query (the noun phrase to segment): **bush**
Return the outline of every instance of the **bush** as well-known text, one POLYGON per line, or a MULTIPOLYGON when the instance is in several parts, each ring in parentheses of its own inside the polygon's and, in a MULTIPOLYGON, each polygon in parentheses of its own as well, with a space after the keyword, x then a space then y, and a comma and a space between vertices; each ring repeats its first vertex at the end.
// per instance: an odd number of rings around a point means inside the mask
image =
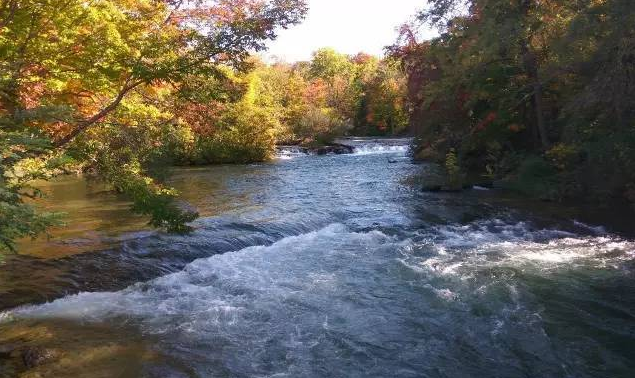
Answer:
POLYGON ((463 179, 459 163, 458 157, 456 153, 455 149, 450 149, 446 156, 445 165, 446 172, 447 176, 447 185, 450 190, 458 190, 462 188, 463 184, 463 179))
POLYGON ((511 189, 530 196, 546 200, 554 200, 560 198, 562 194, 559 188, 559 177, 558 172, 555 167, 542 157, 538 156, 527 156, 519 166, 516 175, 506 178, 507 186, 511 189))
POLYGON ((347 124, 336 116, 335 111, 330 108, 320 108, 310 107, 300 119, 298 124, 294 128, 294 133, 299 137, 303 139, 312 139, 319 144, 326 144, 330 143, 339 136, 345 135, 349 128, 347 124))
POLYGON ((264 161, 271 159, 275 151, 276 134, 280 126, 278 120, 269 113, 266 108, 260 108, 244 103, 240 103, 231 107, 226 115, 222 118, 220 130, 209 136, 200 136, 196 139, 192 155, 189 160, 197 164, 234 163, 248 163, 264 161))

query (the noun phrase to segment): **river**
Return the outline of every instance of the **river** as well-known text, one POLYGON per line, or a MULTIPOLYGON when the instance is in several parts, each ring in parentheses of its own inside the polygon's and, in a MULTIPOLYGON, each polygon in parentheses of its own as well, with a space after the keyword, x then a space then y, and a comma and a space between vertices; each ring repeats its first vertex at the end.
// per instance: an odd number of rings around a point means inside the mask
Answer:
POLYGON ((174 170, 170 181, 201 214, 193 234, 179 237, 145 229, 142 220, 129 214, 124 200, 72 178, 53 183, 47 207, 69 212, 69 228, 54 235, 54 240, 25 244, 20 254, 6 256, 0 266, 0 376, 51 377, 496 377, 631 377, 635 368, 635 241, 632 220, 609 210, 603 214, 579 208, 523 200, 492 190, 470 190, 458 194, 421 192, 422 183, 436 171, 433 165, 411 163, 406 140, 350 139, 357 151, 350 155, 310 156, 288 150, 272 163, 174 170), (20 350, 37 347, 46 358, 30 370, 21 364, 20 350))

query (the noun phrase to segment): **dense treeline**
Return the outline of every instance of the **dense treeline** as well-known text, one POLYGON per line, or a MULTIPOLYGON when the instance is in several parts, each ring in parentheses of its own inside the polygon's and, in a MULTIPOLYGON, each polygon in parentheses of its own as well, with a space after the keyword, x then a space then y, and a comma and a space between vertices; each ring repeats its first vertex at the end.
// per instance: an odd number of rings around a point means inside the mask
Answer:
POLYGON ((503 184, 546 199, 581 198, 600 200, 623 197, 635 202, 635 6, 631 0, 431 0, 427 9, 418 14, 419 21, 439 27, 440 36, 430 41, 418 42, 411 28, 403 28, 401 44, 393 48, 394 54, 400 56, 408 73, 408 94, 413 109, 411 124, 417 135, 417 158, 456 162, 464 173, 502 180, 503 184))
POLYGON ((243 163, 271 159, 276 143, 323 143, 350 131, 376 136, 401 132, 407 125, 405 102, 405 79, 400 66, 391 60, 382 61, 363 54, 351 57, 326 49, 318 51, 309 63, 266 65, 253 56, 281 29, 300 22, 307 11, 305 0, 0 0, 0 248, 12 248, 17 237, 36 236, 62 220, 57 214, 36 213, 29 201, 42 195, 32 181, 70 172, 82 172, 87 177, 106 181, 133 201, 135 211, 148 216, 153 226, 177 232, 189 231, 187 224, 197 216, 177 205, 178 192, 160 183, 166 166, 174 164, 243 163))
MULTIPOLYGON (((297 93, 287 93, 288 98, 295 108, 287 110, 292 113, 288 119, 289 133, 296 138, 305 139, 314 136, 328 140, 330 136, 352 133, 356 135, 392 135, 404 132, 408 125, 407 110, 405 106, 405 78, 398 61, 389 59, 381 60, 375 57, 362 53, 352 56, 342 55, 329 48, 315 51, 312 61, 305 63, 298 63, 292 66, 274 66, 274 69, 286 71, 289 79, 283 79, 282 83, 292 83, 297 93)), ((289 103, 281 104, 288 108, 289 103)))
MULTIPOLYGON (((348 134, 363 135, 391 135, 404 132, 408 124, 405 88, 405 76, 397 60, 382 60, 362 53, 351 57, 326 48, 315 52, 311 61, 291 64, 280 62, 267 65, 254 57, 249 59, 250 69, 241 73, 227 72, 228 85, 233 90, 226 96, 235 100, 209 97, 181 109, 180 113, 186 121, 181 131, 181 138, 170 146, 170 153, 179 164, 240 163, 266 160, 271 157, 276 144, 290 144, 319 145, 332 142, 334 138, 348 134)), ((203 92, 199 89, 195 90, 196 96, 201 96, 203 92)))

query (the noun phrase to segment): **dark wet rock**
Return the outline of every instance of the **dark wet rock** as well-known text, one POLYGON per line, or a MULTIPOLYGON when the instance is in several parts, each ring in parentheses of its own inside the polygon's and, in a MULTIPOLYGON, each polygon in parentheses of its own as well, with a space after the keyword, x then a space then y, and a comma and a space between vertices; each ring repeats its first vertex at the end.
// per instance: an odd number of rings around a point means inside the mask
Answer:
POLYGON ((314 149, 309 148, 309 150, 313 150, 317 155, 339 154, 352 154, 354 151, 354 147, 346 145, 337 143, 327 145, 318 147, 314 149))
POLYGON ((327 155, 334 154, 338 155, 345 154, 352 154, 354 151, 354 147, 348 145, 337 143, 334 143, 326 145, 313 145, 304 146, 300 145, 294 146, 295 145, 287 146, 278 146, 277 148, 279 152, 288 152, 304 154, 315 155, 327 155))
POLYGON ((40 347, 28 346, 24 342, 14 343, 10 342, 5 344, 0 344, 0 377, 11 377, 18 376, 27 371, 38 367, 55 359, 56 355, 52 350, 40 347))
POLYGON ((461 186, 445 184, 425 184, 422 189, 423 192, 434 192, 457 193, 466 190, 472 189, 473 186, 469 184, 461 185, 461 186))
POLYGON ((22 361, 27 368, 31 369, 41 365, 54 358, 54 353, 50 350, 38 347, 26 347, 21 350, 21 357, 22 361))

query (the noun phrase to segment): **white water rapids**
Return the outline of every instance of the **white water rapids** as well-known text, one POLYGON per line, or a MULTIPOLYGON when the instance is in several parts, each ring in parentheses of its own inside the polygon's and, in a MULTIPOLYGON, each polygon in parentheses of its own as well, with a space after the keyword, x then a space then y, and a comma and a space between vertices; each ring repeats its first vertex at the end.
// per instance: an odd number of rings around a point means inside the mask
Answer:
MULTIPOLYGON (((633 365, 628 345, 633 345, 635 241, 572 220, 543 225, 512 212, 493 210, 478 193, 457 197, 423 194, 404 183, 404 175, 419 169, 406 159, 407 145, 370 143, 357 144, 355 155, 293 159, 248 171, 250 175, 225 178, 232 189, 261 188, 264 181, 269 189, 250 192, 256 206, 200 222, 200 230, 191 238, 168 239, 151 245, 154 250, 173 243, 176 250, 209 248, 209 231, 234 233, 252 228, 277 240, 196 259, 179 271, 117 291, 72 294, 44 304, 23 306, 1 314, 4 324, 32 320, 63 319, 81 324, 103 322, 114 328, 126 323, 156 342, 157 349, 190 367, 190 376, 259 377, 626 377, 633 365)), ((179 377, 185 374, 175 367, 161 371, 165 377, 179 377)))

